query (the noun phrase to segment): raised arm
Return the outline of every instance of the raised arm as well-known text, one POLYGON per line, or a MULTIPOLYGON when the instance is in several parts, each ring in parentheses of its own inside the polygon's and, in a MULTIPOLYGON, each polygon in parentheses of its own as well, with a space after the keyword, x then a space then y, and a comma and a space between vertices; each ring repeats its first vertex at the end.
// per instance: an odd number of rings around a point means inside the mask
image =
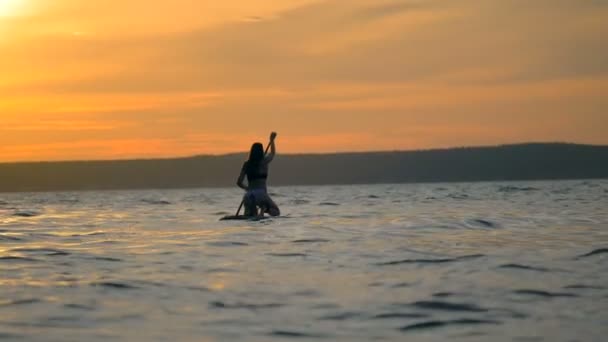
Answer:
POLYGON ((274 158, 276 153, 275 139, 278 133, 272 132, 270 138, 270 151, 265 157, 265 162, 267 163, 271 162, 274 158))

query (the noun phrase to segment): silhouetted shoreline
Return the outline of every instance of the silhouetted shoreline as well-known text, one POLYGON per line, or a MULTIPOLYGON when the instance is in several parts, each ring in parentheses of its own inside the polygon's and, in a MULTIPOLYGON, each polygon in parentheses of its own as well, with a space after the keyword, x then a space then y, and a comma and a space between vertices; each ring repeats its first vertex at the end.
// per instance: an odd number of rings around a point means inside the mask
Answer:
MULTIPOLYGON (((532 143, 485 147, 475 147, 409 151, 320 154, 277 154, 270 177, 270 185, 324 185, 433 182, 459 182, 527 180, 587 179, 608 178, 608 146, 597 146, 561 143, 532 143)), ((245 157, 245 153, 216 156, 199 156, 184 158, 137 160, 43 162, 5 163, 0 165, 0 192, 53 191, 184 188, 205 187, 233 187, 245 157)))

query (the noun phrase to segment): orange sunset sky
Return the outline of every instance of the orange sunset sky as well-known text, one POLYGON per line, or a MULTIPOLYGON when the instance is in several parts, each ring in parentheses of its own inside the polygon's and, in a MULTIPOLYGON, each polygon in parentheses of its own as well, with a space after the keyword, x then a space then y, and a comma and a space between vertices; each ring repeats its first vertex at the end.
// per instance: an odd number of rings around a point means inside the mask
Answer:
POLYGON ((608 1, 598 0, 163 0, 0 0, 0 162, 15 161, 168 157, 245 151, 254 140, 265 142, 271 129, 279 132, 278 147, 281 153, 393 150, 542 141, 562 141, 608 145, 608 1))

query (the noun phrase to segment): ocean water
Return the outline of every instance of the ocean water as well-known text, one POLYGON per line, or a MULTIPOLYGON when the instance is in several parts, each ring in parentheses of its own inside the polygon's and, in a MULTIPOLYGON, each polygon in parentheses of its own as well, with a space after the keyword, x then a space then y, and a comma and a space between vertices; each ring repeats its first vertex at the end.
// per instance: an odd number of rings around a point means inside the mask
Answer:
POLYGON ((604 180, 575 181, 301 187, 272 187, 272 194, 286 216, 255 222, 219 222, 221 216, 234 213, 242 195, 238 189, 212 189, 0 194, 0 340, 23 341, 447 341, 607 341, 608 327, 608 181, 604 180))

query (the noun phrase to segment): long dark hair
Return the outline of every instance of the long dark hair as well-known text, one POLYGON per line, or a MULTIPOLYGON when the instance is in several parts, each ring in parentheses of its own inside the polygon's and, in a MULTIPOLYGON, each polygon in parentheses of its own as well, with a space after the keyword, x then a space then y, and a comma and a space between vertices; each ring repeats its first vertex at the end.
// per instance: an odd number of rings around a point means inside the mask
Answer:
POLYGON ((252 170, 257 169, 264 158, 264 148, 262 144, 258 142, 259 143, 254 143, 251 148, 249 158, 247 162, 248 167, 248 170, 252 170))

